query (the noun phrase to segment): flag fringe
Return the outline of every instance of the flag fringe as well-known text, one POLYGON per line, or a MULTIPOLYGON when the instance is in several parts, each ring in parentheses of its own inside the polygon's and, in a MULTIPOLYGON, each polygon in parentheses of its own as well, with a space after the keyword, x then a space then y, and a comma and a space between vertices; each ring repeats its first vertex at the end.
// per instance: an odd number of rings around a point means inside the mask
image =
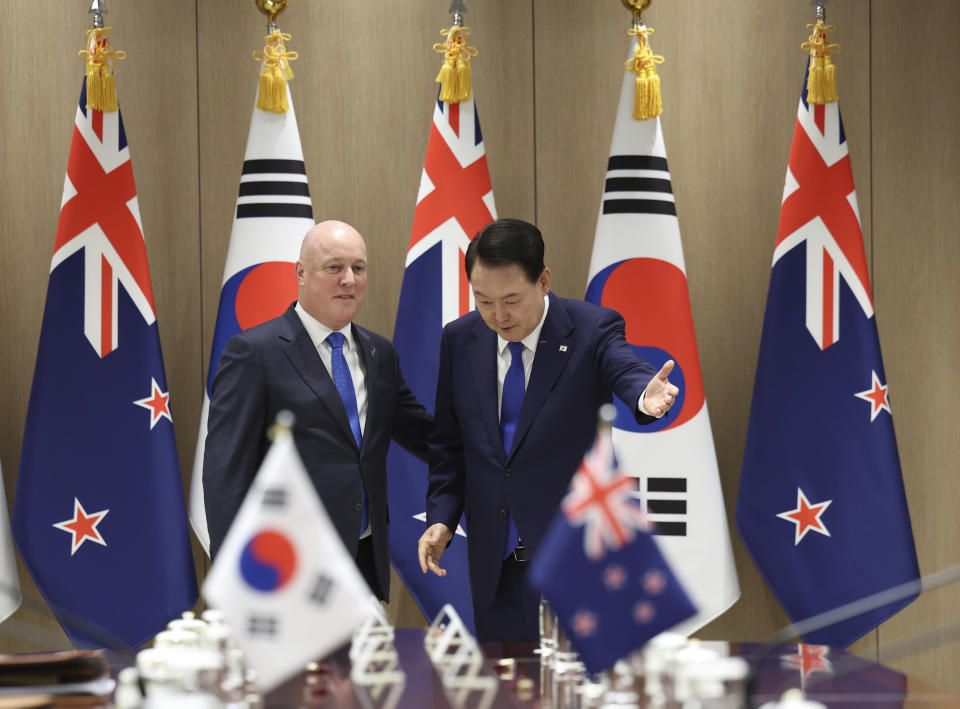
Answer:
POLYGON ((629 36, 637 36, 638 44, 633 57, 625 63, 625 69, 636 74, 636 87, 633 120, 645 120, 661 115, 663 111, 661 93, 660 79, 656 72, 655 65, 664 63, 664 57, 653 53, 649 45, 649 35, 654 34, 654 29, 643 26, 628 31, 629 36))
POLYGON ((265 44, 263 51, 253 51, 253 59, 263 63, 263 68, 259 77, 259 87, 257 108, 276 113, 285 113, 289 111, 289 103, 287 99, 287 81, 294 76, 289 64, 298 58, 298 53, 294 51, 286 51, 285 42, 293 39, 290 34, 275 30, 264 38, 265 44))
POLYGON ((127 58, 123 50, 114 50, 110 45, 109 35, 113 32, 113 27, 92 28, 87 31, 87 47, 79 52, 79 57, 86 62, 86 88, 87 108, 104 112, 115 112, 119 108, 116 94, 115 81, 112 70, 116 63, 127 58))
POLYGON ((442 43, 437 43, 433 45, 434 52, 444 54, 444 62, 435 80, 441 84, 439 99, 446 103, 459 103, 470 99, 472 91, 472 84, 470 58, 478 54, 477 48, 467 45, 466 38, 470 33, 469 27, 454 26, 449 29, 441 30, 441 34, 446 36, 446 40, 442 43))
POLYGON ((840 51, 840 45, 828 42, 828 33, 835 31, 836 27, 832 25, 824 25, 822 20, 817 19, 816 24, 808 24, 807 29, 813 31, 807 42, 802 43, 801 48, 810 52, 810 61, 807 85, 807 103, 821 105, 838 101, 836 73, 836 68, 831 59, 832 54, 840 51))

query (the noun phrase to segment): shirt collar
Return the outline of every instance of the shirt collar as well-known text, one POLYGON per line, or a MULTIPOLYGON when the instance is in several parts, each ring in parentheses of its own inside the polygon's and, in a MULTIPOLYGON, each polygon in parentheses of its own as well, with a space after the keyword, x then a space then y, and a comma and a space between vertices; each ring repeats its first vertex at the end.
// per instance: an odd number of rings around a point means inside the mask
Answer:
MULTIPOLYGON (((320 346, 334 330, 324 325, 306 311, 298 300, 295 306, 295 310, 308 334, 315 348, 319 349, 320 346)), ((354 342, 352 330, 352 323, 348 323, 344 328, 339 331, 345 336, 346 341, 350 347, 354 347, 354 342)))
MULTIPOLYGON (((540 335, 547 315, 549 307, 549 298, 547 294, 544 297, 544 309, 541 319, 536 327, 525 337, 520 341, 525 347, 535 354, 540 335)), ((497 333, 498 343, 498 353, 502 356, 509 342, 497 333)))

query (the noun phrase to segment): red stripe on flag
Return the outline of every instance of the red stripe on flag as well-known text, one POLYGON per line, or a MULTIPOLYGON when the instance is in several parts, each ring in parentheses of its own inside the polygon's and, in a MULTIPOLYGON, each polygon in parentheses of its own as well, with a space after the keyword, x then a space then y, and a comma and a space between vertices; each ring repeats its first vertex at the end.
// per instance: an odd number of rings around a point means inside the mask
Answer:
POLYGON ((834 343, 833 335, 834 331, 834 324, 833 320, 834 308, 834 261, 828 252, 824 249, 823 256, 823 277, 822 281, 823 299, 823 313, 822 320, 823 324, 822 335, 822 349, 825 349, 834 343))
POLYGON ((469 283, 466 277, 465 270, 465 253, 458 250, 458 254, 459 294, 459 313, 461 316, 465 314, 469 311, 469 283))
POLYGON ((103 113, 100 111, 92 109, 87 109, 92 111, 92 129, 101 143, 103 140, 103 113))
POLYGON ((101 256, 101 279, 101 341, 100 356, 102 357, 112 351, 112 318, 113 304, 112 300, 113 278, 112 268, 105 256, 101 256))
POLYGON ((822 136, 825 132, 825 106, 820 104, 814 105, 814 117, 815 123, 822 136))
POLYGON ((447 104, 448 110, 448 121, 451 128, 456 135, 460 138, 459 125, 459 111, 460 103, 451 103, 447 104))

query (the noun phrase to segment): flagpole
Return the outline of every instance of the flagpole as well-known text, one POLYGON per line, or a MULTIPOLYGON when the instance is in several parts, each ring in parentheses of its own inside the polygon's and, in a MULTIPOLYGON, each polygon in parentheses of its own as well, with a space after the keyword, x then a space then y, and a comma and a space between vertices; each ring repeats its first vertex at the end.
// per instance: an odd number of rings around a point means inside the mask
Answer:
POLYGON ((276 19, 288 6, 288 0, 255 0, 257 8, 267 17, 267 34, 271 34, 279 29, 276 19))
POLYGON ((93 15, 93 29, 103 29, 104 25, 103 19, 103 15, 108 14, 104 0, 92 0, 90 8, 87 13, 93 15))

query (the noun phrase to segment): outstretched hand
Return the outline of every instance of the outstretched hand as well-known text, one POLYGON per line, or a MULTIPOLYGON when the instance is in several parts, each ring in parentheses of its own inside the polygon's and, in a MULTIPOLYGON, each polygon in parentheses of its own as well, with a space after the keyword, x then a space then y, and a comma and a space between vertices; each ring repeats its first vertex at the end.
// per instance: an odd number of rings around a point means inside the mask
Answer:
POLYGON ((675 365, 674 360, 668 360, 648 384, 643 397, 643 406, 651 415, 659 417, 665 414, 674 403, 679 392, 679 388, 669 382, 668 377, 675 365))
POLYGON ((418 558, 422 572, 426 574, 428 570, 439 576, 445 576, 447 571, 439 566, 440 559, 446 547, 452 538, 452 532, 444 523, 433 523, 418 540, 418 558))

